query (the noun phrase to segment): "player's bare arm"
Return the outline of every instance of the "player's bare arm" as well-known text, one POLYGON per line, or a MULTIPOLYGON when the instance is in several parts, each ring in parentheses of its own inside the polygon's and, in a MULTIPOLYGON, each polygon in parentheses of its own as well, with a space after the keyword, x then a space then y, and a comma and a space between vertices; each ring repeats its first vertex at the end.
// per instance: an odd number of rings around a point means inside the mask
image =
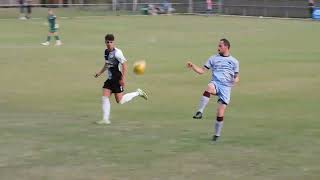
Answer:
POLYGON ((120 81, 120 85, 123 86, 125 86, 126 77, 127 71, 127 63, 125 62, 121 64, 122 70, 122 77, 120 81))
POLYGON ((105 72, 107 68, 107 64, 105 64, 102 69, 98 72, 95 73, 94 77, 96 78, 100 76, 101 74, 105 72))
POLYGON ((195 72, 199 74, 202 74, 206 72, 208 70, 204 67, 200 67, 196 65, 189 61, 187 63, 187 68, 191 69, 195 72))
POLYGON ((239 73, 235 73, 234 82, 234 84, 236 84, 240 81, 240 77, 239 73))

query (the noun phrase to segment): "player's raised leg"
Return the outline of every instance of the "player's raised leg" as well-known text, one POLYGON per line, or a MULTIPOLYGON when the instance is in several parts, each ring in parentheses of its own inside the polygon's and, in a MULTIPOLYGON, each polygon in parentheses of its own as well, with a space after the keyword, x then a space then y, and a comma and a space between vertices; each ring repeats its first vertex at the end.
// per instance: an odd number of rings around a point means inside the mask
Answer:
POLYGON ((103 119, 102 120, 95 122, 98 124, 109 124, 111 123, 109 119, 110 115, 110 111, 111 105, 109 99, 109 98, 111 95, 111 90, 107 89, 103 89, 102 104, 103 119))
POLYGON ((216 94, 216 92, 215 85, 213 83, 209 83, 208 86, 204 92, 202 97, 200 99, 198 110, 194 116, 192 117, 195 119, 201 119, 203 114, 203 112, 208 103, 210 99, 211 94, 216 94))
POLYGON ((143 98, 146 100, 148 99, 147 95, 143 90, 139 89, 138 88, 135 92, 127 93, 126 94, 120 93, 116 93, 115 96, 117 103, 123 104, 130 101, 134 98, 138 96, 142 97, 143 98))

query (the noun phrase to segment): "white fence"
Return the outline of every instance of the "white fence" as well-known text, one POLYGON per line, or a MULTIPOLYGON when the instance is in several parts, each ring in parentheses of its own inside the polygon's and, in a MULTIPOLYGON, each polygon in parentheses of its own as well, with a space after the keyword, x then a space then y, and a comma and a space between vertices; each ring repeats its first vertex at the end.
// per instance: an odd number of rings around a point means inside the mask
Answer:
MULTIPOLYGON (((310 17, 309 9, 307 5, 283 5, 279 6, 275 5, 266 5, 267 3, 261 5, 257 4, 235 4, 227 3, 223 1, 214 1, 217 3, 212 3, 212 8, 208 7, 207 1, 205 0, 200 1, 196 0, 180 0, 179 3, 169 3, 164 1, 150 0, 151 1, 146 0, 142 3, 138 3, 138 0, 110 0, 111 3, 97 4, 32 4, 33 10, 37 11, 38 9, 51 7, 54 8, 62 9, 65 11, 84 11, 86 15, 90 15, 91 12, 92 15, 103 14, 101 15, 114 13, 121 14, 152 14, 153 10, 157 12, 154 14, 175 13, 202 13, 223 14, 227 14, 249 16, 264 16, 287 17, 310 17)), ((1 17, 1 11, 4 9, 9 9, 16 8, 20 6, 19 4, 14 4, 10 3, 8 4, 0 4, 0 19, 1 17)))

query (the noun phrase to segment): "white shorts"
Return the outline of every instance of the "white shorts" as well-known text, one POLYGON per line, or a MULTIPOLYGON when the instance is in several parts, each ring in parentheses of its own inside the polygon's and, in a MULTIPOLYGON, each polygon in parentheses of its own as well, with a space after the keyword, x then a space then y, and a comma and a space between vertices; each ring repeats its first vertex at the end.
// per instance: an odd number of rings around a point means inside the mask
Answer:
POLYGON ((212 81, 208 84, 213 84, 215 87, 216 92, 216 96, 218 96, 218 102, 228 105, 230 103, 231 91, 231 87, 222 85, 217 83, 217 82, 212 81))

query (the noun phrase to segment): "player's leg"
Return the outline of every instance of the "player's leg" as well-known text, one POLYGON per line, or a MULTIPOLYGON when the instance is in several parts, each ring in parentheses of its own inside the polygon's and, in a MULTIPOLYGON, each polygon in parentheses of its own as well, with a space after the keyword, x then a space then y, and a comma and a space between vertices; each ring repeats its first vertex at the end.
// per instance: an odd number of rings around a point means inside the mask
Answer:
POLYGON ((25 20, 26 18, 24 12, 24 4, 23 0, 21 0, 19 1, 20 7, 20 18, 18 19, 25 20))
POLYGON ((210 99, 211 94, 212 95, 215 95, 217 93, 215 85, 213 83, 209 83, 203 94, 203 95, 200 99, 198 110, 194 116, 192 117, 195 119, 201 119, 202 117, 203 112, 210 99))
POLYGON ((225 110, 230 101, 231 87, 219 86, 218 89, 219 89, 218 98, 218 104, 216 116, 216 120, 214 125, 215 131, 215 133, 212 140, 215 141, 220 137, 222 128, 223 126, 225 110))
POLYGON ((122 104, 123 104, 130 101, 134 98, 138 96, 142 97, 147 100, 147 98, 148 98, 146 93, 142 90, 141 89, 137 89, 136 91, 129 93, 123 94, 123 92, 117 93, 115 93, 116 102, 122 104))
POLYGON ((99 124, 110 124, 110 110, 111 106, 109 98, 111 96, 112 92, 110 88, 110 81, 108 80, 106 81, 105 82, 103 87, 102 106, 103 118, 102 120, 97 122, 99 124))
POLYGON ((57 31, 56 32, 55 30, 54 35, 56 42, 56 44, 54 45, 58 46, 62 45, 62 43, 60 39, 57 31))
POLYGON ((31 13, 32 11, 31 6, 28 2, 27 9, 27 13, 26 18, 29 19, 31 18, 31 13))
POLYGON ((217 141, 221 134, 221 132, 223 125, 224 116, 225 110, 227 106, 227 104, 221 100, 219 100, 218 103, 216 120, 214 125, 215 129, 215 135, 213 137, 213 141, 217 141))
POLYGON ((53 33, 49 31, 48 33, 46 42, 42 43, 41 44, 45 46, 46 46, 50 45, 51 35, 52 37, 53 33))

